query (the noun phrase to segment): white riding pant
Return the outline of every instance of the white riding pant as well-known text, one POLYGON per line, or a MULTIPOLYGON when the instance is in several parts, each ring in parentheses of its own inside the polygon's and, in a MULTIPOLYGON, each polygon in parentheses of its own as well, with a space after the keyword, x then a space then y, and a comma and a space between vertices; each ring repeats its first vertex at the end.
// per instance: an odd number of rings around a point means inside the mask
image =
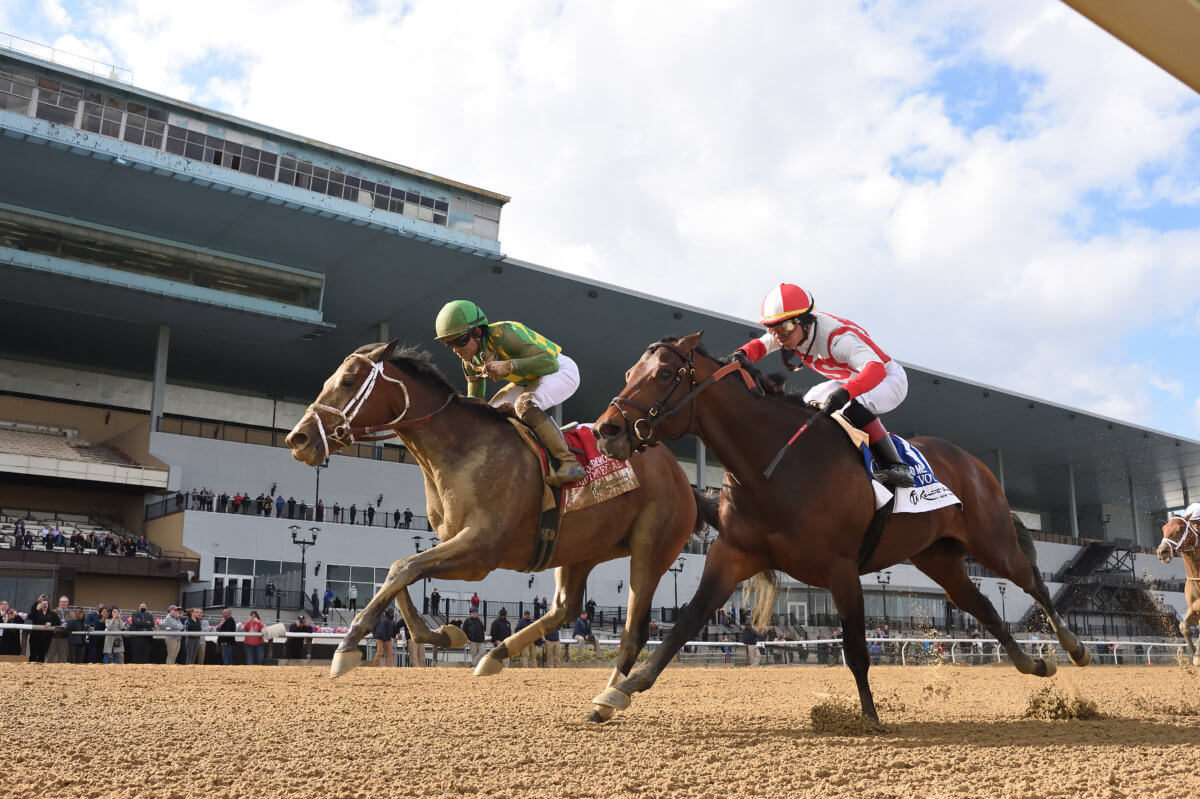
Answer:
POLYGON ((516 399, 523 394, 531 394, 533 405, 542 410, 547 410, 563 403, 577 391, 580 379, 577 365, 570 357, 560 353, 557 358, 559 366, 557 371, 546 375, 524 386, 510 383, 495 394, 489 404, 496 406, 506 403, 515 403, 516 399))
MULTIPOLYGON (((862 405, 876 415, 886 413, 898 407, 907 395, 908 383, 905 371, 897 361, 893 360, 885 364, 886 376, 877 386, 856 398, 862 405)), ((811 404, 822 405, 831 393, 844 386, 847 380, 830 380, 816 385, 804 395, 804 400, 811 404)))

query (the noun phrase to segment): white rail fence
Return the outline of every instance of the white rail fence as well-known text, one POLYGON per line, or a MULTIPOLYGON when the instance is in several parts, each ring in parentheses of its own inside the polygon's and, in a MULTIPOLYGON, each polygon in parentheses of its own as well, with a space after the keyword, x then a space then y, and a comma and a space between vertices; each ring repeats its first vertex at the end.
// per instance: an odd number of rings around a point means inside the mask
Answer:
MULTIPOLYGON (((952 663, 992 661, 999 663, 1007 658, 997 639, 868 637, 866 642, 895 647, 902 666, 911 662, 924 662, 925 653, 910 652, 911 645, 949 645, 948 655, 952 663)), ((150 631, 83 630, 74 634, 94 636, 205 638, 217 644, 219 637, 235 638, 260 637, 267 641, 279 641, 290 638, 319 640, 334 643, 344 638, 345 633, 329 632, 303 633, 268 629, 258 632, 237 631, 221 632, 210 630, 195 632, 158 630, 150 631)), ((1160 650, 1160 658, 1173 650, 1177 653, 1187 646, 1181 642, 1152 642, 1088 640, 1082 642, 1090 648, 1096 661, 1103 662, 1110 658, 1113 664, 1136 657, 1151 666, 1155 650, 1160 650), (1109 647, 1102 653, 1099 646, 1109 647)), ((809 639, 811 640, 758 642, 755 646, 762 653, 783 649, 804 649, 810 654, 816 652, 819 645, 837 646, 839 659, 845 664, 843 639, 809 639)), ((1055 642, 1038 639, 1017 639, 1018 644, 1039 649, 1035 654, 1062 659, 1067 656, 1055 642)), ((733 652, 744 651, 748 645, 735 641, 688 641, 684 649, 724 649, 733 652)), ((0 624, 0 630, 8 629, 46 632, 48 628, 27 624, 0 624)), ((620 645, 619 639, 598 639, 599 646, 613 648, 620 645)), ((662 640, 651 640, 645 645, 649 651, 662 644, 662 640)), ((362 644, 374 649, 373 636, 367 635, 362 644)), ((465 654, 465 650, 438 650, 448 655, 465 654)), ((567 637, 564 643, 577 645, 573 638, 567 637)), ((397 649, 405 642, 396 639, 397 649)), ((881 652, 881 656, 890 657, 893 653, 881 652)))

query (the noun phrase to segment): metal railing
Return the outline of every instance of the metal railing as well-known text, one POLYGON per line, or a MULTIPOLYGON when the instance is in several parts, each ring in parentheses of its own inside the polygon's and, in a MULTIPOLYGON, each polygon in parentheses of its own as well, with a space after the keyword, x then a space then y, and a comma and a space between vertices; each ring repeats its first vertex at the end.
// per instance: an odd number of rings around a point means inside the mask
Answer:
POLYGON ((282 519, 323 524, 338 524, 380 527, 420 533, 431 533, 432 529, 426 516, 414 514, 407 525, 402 515, 397 522, 392 511, 376 511, 371 515, 357 508, 352 523, 349 508, 339 506, 340 513, 335 516, 332 505, 323 506, 323 512, 318 514, 319 509, 307 504, 293 506, 290 513, 286 502, 281 515, 273 497, 266 505, 253 497, 235 504, 231 498, 213 497, 211 509, 206 502, 199 502, 190 495, 181 494, 150 502, 145 507, 145 517, 147 521, 177 512, 198 511, 282 519))
POLYGON ((98 76, 126 83, 132 83, 132 71, 126 68, 120 67, 89 57, 76 54, 0 31, 0 48, 20 53, 98 76))

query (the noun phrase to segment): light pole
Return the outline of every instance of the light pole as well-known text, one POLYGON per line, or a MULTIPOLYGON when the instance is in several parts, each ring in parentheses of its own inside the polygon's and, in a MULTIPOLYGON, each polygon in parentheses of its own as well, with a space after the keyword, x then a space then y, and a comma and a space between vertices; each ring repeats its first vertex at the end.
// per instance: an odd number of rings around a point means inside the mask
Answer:
MULTIPOLYGON (((306 563, 306 553, 309 546, 315 545, 320 528, 316 527, 308 528, 311 535, 308 539, 299 538, 298 534, 301 529, 297 524, 289 526, 293 543, 301 548, 302 553, 300 587, 300 609, 303 610, 303 605, 305 597, 306 563)), ((319 608, 314 607, 313 611, 314 615, 319 612, 319 608)))
POLYGON ((675 615, 677 620, 679 607, 678 598, 678 576, 683 570, 685 562, 681 556, 676 565, 667 570, 673 574, 674 582, 674 605, 676 613, 675 615))
MULTIPOLYGON (((428 578, 422 578, 422 585, 423 607, 425 613, 429 613, 427 594, 427 586, 428 578)), ((414 546, 416 554, 420 554, 423 550, 421 548, 422 538, 419 534, 412 536, 414 542, 414 546)))
POLYGON ((887 624, 888 620, 888 615, 886 603, 886 589, 891 580, 891 575, 889 570, 876 574, 877 581, 880 586, 881 590, 883 606, 883 613, 884 623, 887 624))
POLYGON ((329 464, 329 459, 327 456, 322 463, 314 466, 316 474, 315 497, 313 507, 314 520, 316 517, 316 509, 320 500, 319 488, 320 478, 320 473, 322 468, 327 468, 329 464))
POLYGON ((1006 610, 1005 601, 1006 585, 1001 581, 997 586, 1001 596, 1002 606, 1002 621, 1003 627, 1007 630, 1006 610))

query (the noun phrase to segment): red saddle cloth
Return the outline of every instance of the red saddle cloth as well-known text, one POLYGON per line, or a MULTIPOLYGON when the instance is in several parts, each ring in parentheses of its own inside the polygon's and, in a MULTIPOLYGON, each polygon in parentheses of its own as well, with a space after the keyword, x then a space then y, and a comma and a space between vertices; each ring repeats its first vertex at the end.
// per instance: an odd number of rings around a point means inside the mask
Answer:
POLYGON ((596 439, 590 427, 581 425, 564 432, 565 441, 587 473, 583 480, 563 485, 562 508, 563 513, 588 507, 640 487, 637 477, 629 461, 611 459, 599 451, 596 439))

